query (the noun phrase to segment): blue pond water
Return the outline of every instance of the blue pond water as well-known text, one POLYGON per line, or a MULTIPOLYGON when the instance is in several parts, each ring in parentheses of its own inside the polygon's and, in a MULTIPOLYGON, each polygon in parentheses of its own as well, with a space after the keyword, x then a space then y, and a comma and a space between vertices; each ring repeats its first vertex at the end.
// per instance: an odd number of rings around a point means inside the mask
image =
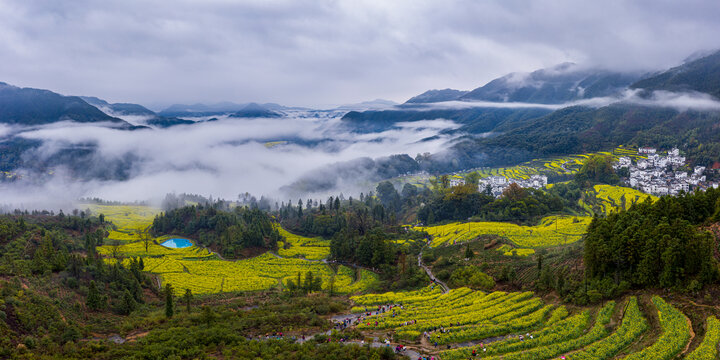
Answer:
POLYGON ((173 248, 184 248, 189 247, 193 245, 189 240, 181 238, 173 238, 167 240, 160 245, 162 245, 166 247, 173 248))

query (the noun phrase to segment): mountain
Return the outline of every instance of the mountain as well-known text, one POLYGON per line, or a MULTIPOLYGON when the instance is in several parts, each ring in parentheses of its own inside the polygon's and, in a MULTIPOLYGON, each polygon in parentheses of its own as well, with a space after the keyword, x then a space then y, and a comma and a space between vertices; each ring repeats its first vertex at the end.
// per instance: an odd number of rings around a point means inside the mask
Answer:
POLYGON ((0 123, 28 125, 40 125, 69 120, 86 123, 95 122, 111 123, 114 127, 133 129, 132 125, 125 121, 108 115, 97 108, 89 104, 81 98, 76 96, 64 96, 48 90, 29 88, 21 88, 0 82, 0 123))
POLYGON ((634 89, 643 89, 649 91, 661 90, 677 92, 688 91, 694 91, 706 93, 720 99, 720 50, 709 55, 696 59, 690 58, 688 62, 661 73, 655 75, 635 82, 630 87, 634 89))
POLYGON ((399 104, 389 100, 379 99, 375 99, 377 100, 366 101, 354 104, 347 104, 339 106, 335 110, 353 111, 372 110, 386 109, 391 108, 399 104))
POLYGON ((273 111, 261 105, 255 103, 251 103, 246 106, 240 110, 230 115, 230 117, 241 118, 270 118, 281 117, 284 115, 278 112, 273 111))
POLYGON ((200 103, 191 105, 181 104, 175 104, 159 112, 158 115, 172 117, 198 117, 222 115, 239 111, 248 105, 248 103, 239 104, 231 102, 221 102, 213 104, 202 104, 200 103))
POLYGON ((551 110, 540 108, 468 108, 466 109, 447 109, 413 110, 408 109, 369 111, 360 112, 356 111, 349 112, 342 117, 341 122, 351 131, 362 133, 384 131, 395 127, 397 123, 441 119, 451 120, 461 126, 455 131, 466 132, 472 134, 481 134, 494 131, 497 127, 503 124, 507 126, 512 123, 540 117, 549 114, 551 110))
POLYGON ((423 93, 419 95, 413 97, 406 102, 406 104, 411 103, 431 103, 457 100, 468 93, 470 91, 464 91, 452 89, 448 89, 438 90, 430 90, 423 93))
POLYGON ((165 128, 177 125, 185 125, 194 124, 194 121, 181 119, 174 117, 159 116, 154 112, 146 108, 141 105, 129 103, 110 103, 96 97, 89 97, 83 96, 81 98, 90 104, 95 106, 102 111, 111 116, 119 117, 129 122, 136 123, 136 125, 148 125, 161 128, 165 128))
POLYGON ((161 128, 165 128, 177 125, 190 125, 195 123, 195 121, 177 118, 175 117, 155 116, 145 121, 146 124, 155 127, 161 128))
MULTIPOLYGON (((651 146, 661 148, 679 147, 694 164, 707 166, 720 161, 720 126, 720 112, 714 111, 677 110, 669 107, 643 106, 620 102, 599 108, 577 106, 560 109, 544 116, 498 125, 495 130, 497 136, 482 138, 466 139, 452 146, 448 152, 452 154, 457 168, 468 168, 480 166, 507 166, 536 158, 602 151, 622 145, 638 146, 651 146)), ((442 168, 434 170, 449 170, 442 168)))
POLYGON ((150 116, 155 116, 156 114, 152 111, 146 108, 141 105, 129 103, 115 103, 111 104, 106 101, 95 97, 81 96, 79 97, 91 105, 92 105, 105 112, 110 112, 114 114, 121 115, 150 116))
POLYGON ((583 69, 572 63, 565 63, 551 68, 538 70, 531 73, 512 73, 492 81, 461 96, 458 100, 501 102, 516 102, 550 104, 559 104, 577 100, 598 97, 611 96, 621 91, 640 78, 640 74, 614 72, 605 70, 591 69, 583 69))
POLYGON ((281 111, 292 110, 308 110, 310 109, 299 107, 289 107, 273 103, 265 103, 261 104, 251 103, 246 103, 221 102, 213 104, 202 104, 200 103, 191 105, 179 104, 175 104, 159 112, 157 115, 169 117, 204 117, 224 115, 236 113, 241 113, 247 110, 249 114, 255 106, 257 110, 281 111), (263 108, 258 110, 257 106, 263 108))

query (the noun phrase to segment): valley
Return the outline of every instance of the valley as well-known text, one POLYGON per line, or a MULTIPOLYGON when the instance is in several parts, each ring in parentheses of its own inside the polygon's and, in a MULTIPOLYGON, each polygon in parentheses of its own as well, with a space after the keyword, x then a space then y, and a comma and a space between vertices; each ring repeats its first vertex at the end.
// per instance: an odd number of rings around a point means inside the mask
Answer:
POLYGON ((49 2, 0 0, 0 275, 0 359, 17 360, 275 360, 695 360, 720 359, 720 32, 720 3, 704 0, 683 3, 556 1, 544 3, 496 1, 318 1, 49 2))

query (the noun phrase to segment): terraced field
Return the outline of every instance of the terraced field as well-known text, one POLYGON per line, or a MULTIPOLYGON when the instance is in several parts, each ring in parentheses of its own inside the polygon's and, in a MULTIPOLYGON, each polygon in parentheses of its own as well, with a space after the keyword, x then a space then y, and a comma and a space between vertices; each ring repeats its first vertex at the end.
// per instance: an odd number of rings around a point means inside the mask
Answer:
POLYGON ((416 229, 427 231, 432 237, 431 247, 469 241, 481 235, 495 235, 504 237, 511 241, 519 247, 528 248, 554 246, 572 243, 580 239, 591 221, 591 217, 557 217, 553 216, 544 218, 538 226, 522 226, 510 223, 496 222, 479 222, 457 223, 427 227, 420 227, 416 229))
POLYGON ((589 194, 597 199, 602 213, 606 214, 629 209, 633 204, 645 201, 649 197, 652 201, 656 201, 658 199, 655 195, 646 194, 638 190, 626 187, 606 185, 595 185, 593 188, 594 194, 589 194))
POLYGON ((141 257, 145 266, 145 270, 157 274, 162 283, 171 283, 178 294, 184 293, 187 288, 195 294, 207 294, 223 292, 266 290, 275 287, 284 287, 288 280, 296 279, 299 272, 303 278, 308 271, 322 278, 324 289, 330 288, 331 281, 335 293, 356 293, 375 287, 379 280, 377 274, 366 270, 355 270, 345 266, 339 266, 336 272, 327 264, 318 260, 326 258, 329 253, 329 241, 298 236, 279 228, 290 246, 286 250, 282 245, 279 256, 268 253, 249 259, 234 261, 222 260, 208 250, 195 246, 177 249, 169 248, 159 245, 167 236, 152 239, 146 252, 145 245, 140 239, 140 232, 150 226, 154 217, 159 212, 155 209, 139 206, 106 206, 92 205, 90 210, 105 214, 106 221, 112 221, 117 227, 115 233, 123 235, 124 239, 110 238, 109 244, 98 247, 98 252, 111 262, 118 258, 141 257))
POLYGON ((134 205, 110 205, 88 204, 80 207, 90 209, 93 214, 102 214, 106 217, 106 221, 111 221, 118 229, 111 230, 108 239, 129 242, 140 240, 140 233, 152 224, 154 217, 161 212, 160 209, 146 206, 134 205))
MULTIPOLYGON (((593 360, 612 359, 619 355, 626 359, 672 359, 684 352, 692 338, 690 323, 684 314, 658 296, 653 296, 647 311, 652 311, 659 320, 657 335, 649 334, 650 324, 636 297, 631 297, 617 303, 612 301, 599 308, 580 309, 570 313, 567 308, 545 303, 531 293, 480 292, 464 288, 455 289, 446 294, 427 288, 417 291, 401 293, 371 294, 351 297, 355 303, 354 312, 372 312, 356 326, 362 330, 394 333, 395 338, 415 343, 444 360, 466 359, 470 358, 518 360, 568 359, 593 360), (396 304, 391 310, 377 311, 377 305, 396 304), (630 346, 642 340, 645 347, 630 346)), ((720 324, 715 317, 708 317, 705 339, 687 358, 692 359, 716 359, 720 332, 720 324)))
POLYGON ((313 260, 319 260, 327 258, 330 254, 330 241, 319 238, 309 238, 293 234, 285 230, 278 225, 277 228, 281 236, 285 237, 286 241, 278 243, 278 252, 280 256, 287 257, 298 257, 313 260))
MULTIPOLYGON (((481 178, 493 176, 503 176, 507 178, 523 179, 527 179, 532 175, 545 175, 552 178, 556 178, 559 176, 570 176, 579 171, 585 160, 594 155, 606 155, 611 157, 616 160, 623 156, 629 157, 634 160, 646 158, 646 156, 639 155, 636 148, 631 148, 619 147, 610 151, 573 155, 542 159, 536 159, 511 167, 489 168, 479 168, 462 171, 452 175, 463 179, 469 172, 478 172, 481 178)), ((427 175, 410 175, 392 179, 392 181, 400 184, 409 183, 418 186, 424 187, 429 186, 431 177, 427 175)))
POLYGON ((534 249, 522 248, 514 248, 509 245, 505 244, 496 249, 496 250, 502 253, 506 256, 529 256, 534 254, 535 250, 534 249))

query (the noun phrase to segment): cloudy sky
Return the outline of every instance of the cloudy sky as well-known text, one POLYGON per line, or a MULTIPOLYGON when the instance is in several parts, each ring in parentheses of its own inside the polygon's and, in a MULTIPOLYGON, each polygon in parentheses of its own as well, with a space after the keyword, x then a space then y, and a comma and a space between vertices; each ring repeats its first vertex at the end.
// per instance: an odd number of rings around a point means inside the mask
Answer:
POLYGON ((622 70, 660 69, 678 64, 695 51, 720 48, 720 0, 579 1, 575 0, 524 1, 508 0, 487 1, 361 0, 336 1, 272 0, 194 0, 160 1, 138 0, 68 1, 0 0, 0 80, 19 86, 45 88, 66 94, 98 96, 114 102, 134 102, 156 107, 173 103, 269 101, 290 105, 327 106, 383 98, 400 102, 430 88, 470 89, 511 71, 529 71, 567 61, 622 70))

